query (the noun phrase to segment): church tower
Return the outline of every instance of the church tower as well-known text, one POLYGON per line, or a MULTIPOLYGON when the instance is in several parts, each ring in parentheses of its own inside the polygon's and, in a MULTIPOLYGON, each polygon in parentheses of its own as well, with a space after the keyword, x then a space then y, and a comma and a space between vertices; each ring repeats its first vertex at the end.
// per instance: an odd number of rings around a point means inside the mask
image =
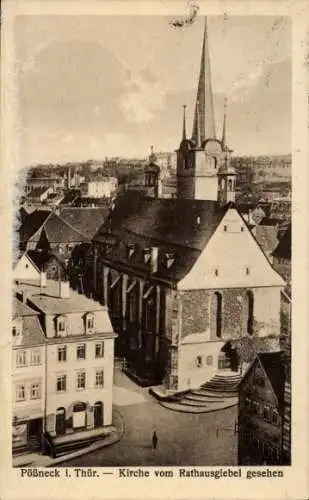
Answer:
POLYGON ((236 182, 236 173, 235 169, 231 164, 231 156, 232 150, 227 147, 226 142, 226 102, 225 100, 224 111, 223 128, 221 141, 224 157, 223 161, 220 166, 218 170, 218 200, 220 204, 224 205, 230 202, 235 202, 236 182))
POLYGON ((186 138, 186 108, 184 107, 184 120, 182 141, 177 152, 177 198, 183 198, 218 201, 218 172, 219 168, 224 161, 224 153, 221 142, 216 137, 212 87, 208 44, 207 21, 205 18, 205 23, 199 79, 196 100, 193 123, 193 127, 191 139, 186 138))
POLYGON ((161 197, 162 193, 162 186, 161 171, 160 167, 157 163, 157 157, 153 150, 153 146, 151 146, 151 153, 149 157, 149 163, 145 166, 144 170, 145 186, 145 190, 148 197, 157 198, 161 197))

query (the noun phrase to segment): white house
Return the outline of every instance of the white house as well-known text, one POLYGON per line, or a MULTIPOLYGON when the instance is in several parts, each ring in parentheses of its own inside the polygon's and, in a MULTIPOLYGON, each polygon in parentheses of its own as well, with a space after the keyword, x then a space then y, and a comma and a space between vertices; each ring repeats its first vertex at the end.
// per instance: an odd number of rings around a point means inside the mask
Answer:
POLYGON ((44 328, 46 347, 46 366, 45 429, 53 436, 84 429, 90 429, 112 424, 112 400, 114 357, 114 340, 115 336, 109 318, 107 309, 98 303, 70 289, 68 283, 47 280, 46 286, 42 287, 38 282, 32 284, 19 282, 18 287, 19 292, 27 295, 28 304, 38 311, 44 328))

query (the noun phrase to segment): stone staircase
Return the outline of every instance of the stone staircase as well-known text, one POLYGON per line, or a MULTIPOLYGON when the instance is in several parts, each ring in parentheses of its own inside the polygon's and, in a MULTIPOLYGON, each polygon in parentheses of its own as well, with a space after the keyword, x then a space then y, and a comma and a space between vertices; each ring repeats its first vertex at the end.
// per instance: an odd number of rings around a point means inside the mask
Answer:
POLYGON ((212 392, 220 394, 238 395, 238 386, 241 380, 241 375, 237 373, 228 373, 229 374, 225 375, 219 373, 215 374, 207 383, 202 384, 201 388, 206 390, 212 392))
POLYGON ((97 441, 101 441, 107 437, 111 432, 111 426, 105 428, 99 428, 95 430, 89 431, 83 431, 65 435, 55 437, 47 436, 45 443, 45 453, 53 458, 58 457, 73 451, 89 446, 97 441))
POLYGON ((238 403, 238 386, 241 379, 240 374, 228 373, 223 375, 219 373, 214 375, 214 377, 207 382, 203 384, 197 389, 192 389, 179 396, 176 395, 172 400, 164 400, 160 402, 161 405, 168 409, 181 412, 190 413, 204 413, 216 411, 231 407, 238 403))

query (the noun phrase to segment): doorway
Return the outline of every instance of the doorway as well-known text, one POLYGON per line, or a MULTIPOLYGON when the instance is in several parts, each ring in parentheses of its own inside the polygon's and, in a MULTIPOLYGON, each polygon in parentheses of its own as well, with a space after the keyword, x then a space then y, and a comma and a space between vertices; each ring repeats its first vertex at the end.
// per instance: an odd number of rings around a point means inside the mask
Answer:
POLYGON ((103 403, 100 401, 99 401, 95 403, 94 408, 94 427, 97 428, 102 426, 103 424, 103 403))
POLYGON ((86 404, 81 402, 77 403, 73 406, 73 429, 78 429, 86 427, 86 404))
POLYGON ((61 435, 65 434, 65 410, 62 406, 61 408, 57 408, 56 413, 56 433, 57 435, 61 435))

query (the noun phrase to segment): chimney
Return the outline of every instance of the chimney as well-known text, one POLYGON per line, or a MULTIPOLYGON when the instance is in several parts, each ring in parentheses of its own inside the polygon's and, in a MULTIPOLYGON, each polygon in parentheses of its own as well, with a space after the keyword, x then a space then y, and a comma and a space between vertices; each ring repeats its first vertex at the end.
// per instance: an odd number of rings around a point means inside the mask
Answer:
POLYGON ((151 250, 151 273, 156 273, 158 269, 158 247, 152 247, 151 250))
POLYGON ((46 272, 41 271, 40 274, 40 288, 43 288, 47 286, 47 279, 46 272))
POLYGON ((70 296, 70 286, 68 281, 59 281, 59 297, 63 299, 68 299, 70 296))

